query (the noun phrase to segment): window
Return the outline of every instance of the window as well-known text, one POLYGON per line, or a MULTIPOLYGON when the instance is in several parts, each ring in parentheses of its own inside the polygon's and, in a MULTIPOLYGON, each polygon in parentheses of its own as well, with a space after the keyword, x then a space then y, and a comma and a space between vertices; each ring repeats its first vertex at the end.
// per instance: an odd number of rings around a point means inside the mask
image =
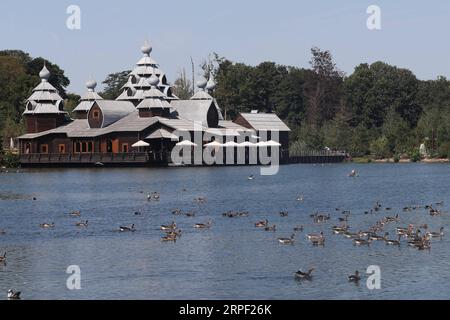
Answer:
POLYGON ((98 119, 99 117, 99 111, 94 111, 93 113, 93 117, 94 119, 98 119))
POLYGON ((88 142, 88 152, 91 152, 89 153, 93 152, 93 142, 88 142))
POLYGON ((61 153, 65 153, 65 144, 59 144, 58 149, 60 154, 61 153))
POLYGON ((81 151, 81 143, 79 142, 75 142, 74 146, 75 152, 76 153, 80 153, 81 151))
POLYGON ((122 145, 122 152, 124 153, 128 153, 128 145, 129 144, 125 143, 123 144, 122 145))
POLYGON ((82 148, 81 152, 84 153, 88 152, 87 151, 87 143, 85 142, 82 143, 82 148))
POLYGON ((42 144, 40 150, 41 148, 41 153, 48 153, 48 144, 42 144))

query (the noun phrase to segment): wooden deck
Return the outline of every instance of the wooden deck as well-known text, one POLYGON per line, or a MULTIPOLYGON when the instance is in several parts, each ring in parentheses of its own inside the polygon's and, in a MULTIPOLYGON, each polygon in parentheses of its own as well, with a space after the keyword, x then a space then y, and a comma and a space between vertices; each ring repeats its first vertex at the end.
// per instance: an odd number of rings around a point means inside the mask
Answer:
POLYGON ((348 154, 344 152, 334 151, 324 151, 306 150, 298 152, 294 153, 291 153, 289 157, 289 163, 339 163, 344 161, 349 158, 348 154))
POLYGON ((90 166, 94 165, 117 166, 124 166, 131 165, 135 166, 140 165, 158 165, 167 164, 167 155, 164 153, 156 153, 135 152, 131 153, 93 153, 71 154, 20 154, 20 162, 22 166, 90 166))

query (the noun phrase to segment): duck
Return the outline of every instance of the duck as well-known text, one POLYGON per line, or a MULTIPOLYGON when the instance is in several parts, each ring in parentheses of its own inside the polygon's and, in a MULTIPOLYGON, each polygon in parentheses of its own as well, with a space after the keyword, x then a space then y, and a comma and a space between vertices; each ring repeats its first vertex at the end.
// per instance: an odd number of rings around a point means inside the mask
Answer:
POLYGON ((194 199, 197 203, 201 204, 207 202, 206 198, 202 197, 198 197, 194 199))
POLYGON ((200 223, 194 224, 194 228, 201 229, 210 228, 212 224, 211 218, 207 223, 200 223))
POLYGON ((88 220, 84 221, 81 221, 76 223, 76 226, 79 227, 87 227, 88 225, 88 220))
POLYGON ((302 202, 303 200, 304 202, 304 196, 303 195, 299 195, 296 199, 296 201, 302 202))
POLYGON ((6 251, 3 256, 0 256, 0 263, 1 263, 5 264, 7 260, 6 255, 6 251))
POLYGON ((298 279, 304 279, 311 280, 312 278, 312 272, 316 269, 314 268, 310 268, 307 272, 303 272, 300 270, 294 273, 295 278, 298 279))
POLYGON ((302 232, 304 229, 303 225, 298 225, 294 227, 293 230, 293 231, 298 232, 302 232))
POLYGON ((3 229, 0 229, 0 235, 5 235, 6 233, 7 232, 3 229))
POLYGON ((160 199, 160 194, 158 192, 154 192, 153 195, 153 199, 157 201, 161 200, 160 199))
POLYGON ((444 227, 441 227, 439 230, 439 232, 428 232, 425 234, 433 238, 438 238, 443 236, 444 234, 444 227))
POLYGON ((44 223, 40 224, 40 227, 43 228, 53 228, 55 227, 55 223, 53 222, 51 223, 44 223))
POLYGON ((266 231, 276 231, 276 225, 271 225, 273 226, 267 226, 263 229, 266 231))
POLYGON ((389 239, 385 239, 385 244, 388 245, 400 245, 400 242, 401 236, 399 235, 397 240, 389 239))
POLYGON ((361 279, 360 274, 359 276, 359 272, 357 269, 353 275, 352 273, 349 277, 348 275, 348 281, 352 282, 356 282, 356 283, 360 281, 361 279))
POLYGON ((7 298, 11 300, 17 300, 21 299, 21 292, 19 291, 15 291, 11 289, 9 290, 8 290, 7 294, 7 298))
POLYGON ((445 201, 441 201, 436 203, 435 204, 439 206, 443 206, 444 202, 445 201))
POLYGON ((70 216, 74 216, 78 217, 82 214, 81 213, 78 209, 77 211, 73 211, 69 213, 70 216))
POLYGON ((194 217, 195 216, 195 212, 193 211, 189 211, 188 213, 187 211, 185 215, 188 217, 194 217))
POLYGON ((294 240, 295 234, 292 234, 290 238, 280 238, 276 239, 282 244, 293 244, 294 242, 294 240))
POLYGON ((135 226, 133 223, 131 226, 120 226, 119 229, 120 232, 132 232, 136 231, 135 226))
POLYGON ((134 215, 142 215, 142 212, 138 211, 136 211, 135 210, 134 215))
POLYGON ((342 226, 333 226, 332 229, 333 233, 336 234, 340 234, 346 232, 348 230, 348 226, 345 224, 342 226))
POLYGON ((161 225, 160 228, 162 230, 172 230, 176 228, 177 226, 175 222, 173 220, 172 223, 169 225, 161 225))
POLYGON ((266 219, 264 220, 262 220, 255 223, 255 227, 262 228, 267 226, 268 224, 268 220, 266 219))
POLYGON ((248 180, 254 180, 255 178, 253 174, 248 176, 248 180))

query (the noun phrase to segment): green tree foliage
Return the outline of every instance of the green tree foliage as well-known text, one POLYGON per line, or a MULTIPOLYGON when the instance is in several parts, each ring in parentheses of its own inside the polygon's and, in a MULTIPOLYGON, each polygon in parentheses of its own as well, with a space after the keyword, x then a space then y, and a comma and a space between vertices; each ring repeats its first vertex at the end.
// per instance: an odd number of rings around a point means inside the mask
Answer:
POLYGON ((117 98, 122 92, 122 86, 125 85, 128 79, 131 70, 126 70, 124 71, 118 72, 110 74, 106 77, 106 79, 102 82, 105 86, 104 90, 100 94, 104 99, 113 100, 117 98))
POLYGON ((64 74, 64 71, 54 64, 42 58, 32 58, 29 54, 19 50, 5 50, 0 52, 0 140, 5 140, 11 137, 18 136, 24 132, 22 120, 22 116, 25 106, 25 101, 31 95, 32 89, 40 82, 39 73, 45 63, 51 74, 49 81, 59 92, 63 98, 67 97, 65 88, 69 85, 70 81, 64 74))

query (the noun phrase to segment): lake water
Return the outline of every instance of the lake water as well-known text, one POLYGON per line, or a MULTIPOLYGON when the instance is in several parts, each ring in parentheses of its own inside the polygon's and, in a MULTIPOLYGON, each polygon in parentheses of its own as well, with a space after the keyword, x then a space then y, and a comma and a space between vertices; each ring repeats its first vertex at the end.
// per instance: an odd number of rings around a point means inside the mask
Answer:
POLYGON ((450 299, 450 234, 433 241, 431 251, 419 251, 402 243, 400 247, 386 245, 382 242, 373 242, 370 247, 354 246, 351 240, 331 233, 331 228, 342 214, 334 208, 351 210, 349 223, 353 231, 363 230, 384 216, 399 213, 401 221, 389 225, 386 230, 394 237, 396 226, 427 223, 433 232, 442 227, 450 231, 450 219, 447 211, 450 207, 450 166, 445 164, 343 164, 321 165, 300 164, 282 166, 279 173, 273 176, 260 176, 258 167, 93 169, 24 170, 19 173, 0 174, 0 228, 7 232, 0 236, 0 255, 7 251, 8 262, 6 266, 0 265, 0 300, 9 288, 20 290, 25 299, 336 299, 450 299), (162 243, 159 226, 173 221, 185 232, 176 243, 162 243), (404 213, 401 208, 410 205, 435 203, 444 200, 441 216, 431 217, 425 209, 404 213), (77 264, 81 270, 81 290, 68 290, 66 286, 66 267, 77 264), (369 290, 366 286, 366 267, 377 264, 381 269, 381 289, 369 290), (307 241, 305 233, 325 231, 326 240, 325 247, 314 247, 307 241), (305 231, 297 233, 295 245, 282 245, 277 242, 277 237, 289 237, 296 224, 304 224, 305 231), (316 267, 312 281, 295 281, 293 274, 296 270, 316 267), (268 232, 254 227, 254 222, 266 218, 277 226, 277 232, 268 232), (331 213, 331 221, 316 225, 309 215, 316 211, 331 213), (363 214, 377 201, 393 210, 374 214, 363 214), (249 210, 249 217, 229 218, 221 216, 227 210, 249 210), (175 216, 170 212, 176 208, 198 210, 195 217, 175 216), (360 285, 347 282, 347 276, 357 269, 364 273, 360 285), (137 231, 133 233, 117 232, 119 225, 136 224, 137 231), (206 222, 210 217, 213 221, 212 228, 203 230, 194 229, 193 224, 206 222), (160 201, 147 201, 146 194, 153 191, 160 192, 160 201), (89 220, 89 228, 79 229, 74 224, 81 220, 89 220), (45 222, 55 222, 55 228, 47 230, 38 226, 45 222), (348 178, 348 173, 354 168, 361 174, 358 178, 348 178), (208 201, 200 206, 193 200, 204 196, 208 201), (67 213, 81 209, 81 217, 72 217, 67 213), (290 214, 286 218, 279 215, 280 210, 287 210, 290 214), (295 201, 299 193, 305 197, 303 202, 295 201), (254 181, 246 178, 251 174, 255 175, 254 181), (143 215, 135 215, 134 211, 141 211, 143 215))

